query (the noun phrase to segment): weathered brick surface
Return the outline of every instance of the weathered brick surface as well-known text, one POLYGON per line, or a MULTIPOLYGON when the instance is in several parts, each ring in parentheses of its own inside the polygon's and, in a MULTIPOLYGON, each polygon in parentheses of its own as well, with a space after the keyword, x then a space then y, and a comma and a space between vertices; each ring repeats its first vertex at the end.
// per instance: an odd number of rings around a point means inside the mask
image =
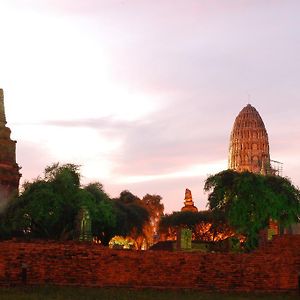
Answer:
POLYGON ((0 243, 0 285, 22 285, 22 266, 27 265, 27 284, 33 285, 40 284, 70 285, 102 287, 107 286, 151 287, 174 288, 190 288, 202 290, 239 291, 248 291, 252 290, 269 291, 294 290, 298 289, 298 275, 300 271, 300 236, 285 236, 275 238, 269 245, 250 254, 192 253, 183 252, 111 250, 100 246, 74 243, 40 243, 6 242, 0 243))
POLYGON ((249 104, 240 111, 240 112, 236 118, 233 127, 230 137, 228 167, 239 172, 246 171, 265 174, 274 173, 275 170, 270 169, 270 159, 268 135, 263 121, 257 110, 249 104))

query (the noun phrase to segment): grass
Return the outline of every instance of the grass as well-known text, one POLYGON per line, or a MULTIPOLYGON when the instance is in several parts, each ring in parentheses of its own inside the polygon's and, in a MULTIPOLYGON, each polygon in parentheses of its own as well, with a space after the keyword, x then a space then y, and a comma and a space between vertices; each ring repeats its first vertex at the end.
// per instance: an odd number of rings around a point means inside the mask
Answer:
POLYGON ((90 288, 68 287, 56 287, 47 286, 43 287, 29 287, 7 288, 0 288, 0 300, 97 300, 154 300, 152 299, 159 300, 250 300, 258 299, 265 300, 269 299, 276 300, 293 300, 299 299, 299 293, 271 294, 254 293, 246 294, 238 294, 228 293, 224 294, 220 293, 206 293, 188 290, 180 290, 176 291, 148 289, 139 290, 123 288, 90 288))

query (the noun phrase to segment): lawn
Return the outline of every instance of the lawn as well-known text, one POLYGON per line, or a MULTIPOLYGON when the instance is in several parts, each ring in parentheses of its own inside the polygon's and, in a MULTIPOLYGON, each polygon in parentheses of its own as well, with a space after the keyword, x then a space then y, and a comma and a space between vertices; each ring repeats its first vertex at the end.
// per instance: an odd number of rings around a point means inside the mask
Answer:
POLYGON ((97 300, 151 300, 215 300, 250 300, 255 299, 290 300, 299 299, 299 293, 279 294, 257 294, 253 293, 249 294, 236 294, 208 293, 186 290, 176 290, 178 291, 147 289, 138 290, 123 288, 89 288, 67 287, 54 287, 49 286, 45 287, 0 288, 0 300, 97 300))

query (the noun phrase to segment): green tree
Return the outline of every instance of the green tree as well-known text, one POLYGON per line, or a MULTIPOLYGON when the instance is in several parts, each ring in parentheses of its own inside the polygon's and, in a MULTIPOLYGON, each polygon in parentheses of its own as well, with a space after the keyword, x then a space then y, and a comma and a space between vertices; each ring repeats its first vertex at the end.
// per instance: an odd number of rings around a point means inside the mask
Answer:
POLYGON ((114 202, 110 198, 105 192, 101 183, 97 182, 93 182, 84 187, 84 191, 90 194, 92 197, 90 200, 85 202, 85 204, 90 212, 92 221, 92 232, 93 236, 101 240, 104 245, 107 245, 110 240, 113 236, 116 227, 117 221, 117 216, 115 212, 114 206, 114 202))
POLYGON ((2 227, 7 230, 1 232, 2 237, 15 236, 24 236, 37 238, 58 239, 70 239, 75 237, 76 233, 76 218, 81 207, 85 207, 89 210, 92 220, 92 230, 93 234, 100 236, 106 228, 115 226, 115 214, 112 202, 103 190, 103 186, 99 183, 91 184, 84 188, 80 188, 80 177, 79 166, 71 164, 62 164, 57 163, 50 166, 46 167, 43 178, 39 178, 31 182, 26 182, 23 187, 23 191, 19 197, 12 201, 4 213, 0 216, 2 227))
POLYGON ((77 188, 80 186, 80 176, 81 178, 80 171, 79 172, 80 167, 79 165, 71 164, 70 163, 66 164, 60 165, 60 163, 54 163, 51 165, 46 167, 44 171, 44 180, 48 182, 55 182, 63 184, 63 183, 66 184, 65 187, 72 188, 72 187, 77 188))
POLYGON ((258 235, 259 231, 267 226, 270 219, 278 221, 280 225, 287 226, 293 223, 297 222, 300 212, 300 197, 299 190, 293 185, 289 179, 277 176, 265 176, 248 172, 239 173, 232 170, 226 170, 208 177, 205 183, 204 190, 210 193, 208 197, 209 208, 215 213, 223 213, 229 225, 234 227, 237 232, 245 235, 247 239, 245 244, 248 249, 254 249, 258 244, 258 235))

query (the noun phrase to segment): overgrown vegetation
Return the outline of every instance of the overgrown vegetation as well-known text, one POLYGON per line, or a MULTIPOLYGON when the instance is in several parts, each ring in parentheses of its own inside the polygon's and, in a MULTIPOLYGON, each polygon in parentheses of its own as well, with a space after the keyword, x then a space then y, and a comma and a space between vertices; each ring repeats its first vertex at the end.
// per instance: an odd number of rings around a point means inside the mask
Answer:
POLYGON ((209 207, 214 215, 223 215, 227 223, 234 228, 236 232, 240 233, 246 236, 246 240, 245 245, 247 249, 252 249, 258 246, 258 235, 260 230, 266 228, 271 219, 278 222, 280 228, 287 227, 299 221, 300 211, 300 192, 291 182, 288 178, 284 178, 279 176, 263 175, 246 172, 239 173, 232 170, 226 170, 212 176, 208 177, 205 183, 204 190, 210 192, 208 199, 209 207))
POLYGON ((246 237, 245 247, 249 250, 254 249, 258 243, 258 234, 260 230, 267 227, 270 220, 277 221, 280 227, 287 227, 299 220, 300 210, 300 192, 288 179, 277 176, 267 176, 246 172, 239 173, 231 170, 227 170, 208 177, 205 183, 204 190, 209 192, 208 200, 209 210, 196 213, 192 212, 175 212, 171 214, 163 215, 164 206, 161 202, 162 198, 158 195, 151 195, 147 194, 141 199, 126 190, 121 192, 119 197, 113 199, 105 192, 102 183, 94 182, 82 187, 80 180, 81 176, 79 166, 72 164, 62 164, 57 163, 45 168, 44 174, 31 182, 24 183, 21 195, 10 202, 7 208, 0 215, 0 240, 13 237, 65 240, 78 238, 78 214, 82 206, 89 211, 92 222, 92 235, 107 246, 113 236, 131 237, 135 242, 135 247, 139 249, 143 247, 147 248, 155 242, 158 237, 164 240, 175 240, 177 227, 187 227, 193 231, 193 239, 205 241, 219 241, 231 237, 239 242, 242 237, 246 237))
POLYGON ((43 177, 39 177, 31 182, 26 182, 23 186, 23 190, 19 197, 11 201, 6 209, 0 214, 0 239, 15 237, 63 240, 74 239, 78 237, 77 215, 82 207, 88 208, 92 222, 92 235, 100 240, 106 245, 113 236, 117 235, 134 237, 139 247, 146 239, 146 243, 150 243, 156 229, 158 220, 163 212, 163 207, 160 196, 147 194, 144 198, 140 199, 127 190, 122 192, 118 198, 113 199, 105 192, 101 183, 97 182, 91 183, 85 186, 80 185, 80 167, 73 164, 62 164, 57 163, 45 168, 43 177))

